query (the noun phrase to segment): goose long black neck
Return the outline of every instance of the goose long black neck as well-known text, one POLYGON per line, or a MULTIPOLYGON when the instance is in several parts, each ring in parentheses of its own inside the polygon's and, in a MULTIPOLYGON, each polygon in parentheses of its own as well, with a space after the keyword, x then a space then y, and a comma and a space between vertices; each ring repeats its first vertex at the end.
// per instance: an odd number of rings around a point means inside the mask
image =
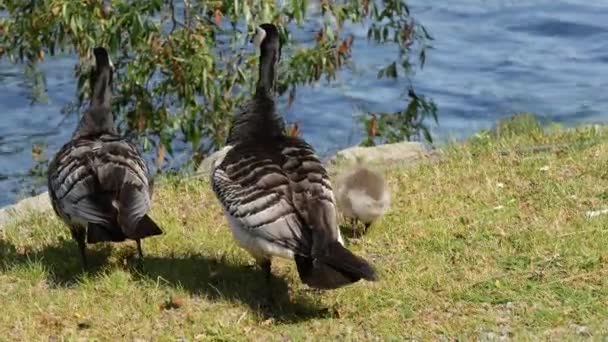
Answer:
POLYGON ((274 99, 275 93, 277 71, 276 67, 280 58, 280 45, 278 32, 275 26, 271 24, 263 24, 259 26, 263 31, 263 37, 260 46, 260 53, 258 81, 255 95, 246 105, 242 113, 237 115, 228 135, 226 143, 230 145, 238 143, 251 142, 260 143, 266 141, 270 141, 284 134, 284 123, 281 117, 277 113, 274 99))
POLYGON ((94 52, 96 63, 95 67, 90 76, 91 96, 90 106, 83 116, 77 129, 74 135, 77 137, 107 133, 116 133, 111 110, 111 106, 113 73, 112 66, 107 51, 102 48, 95 48, 94 52))
POLYGON ((281 49, 278 31, 274 25, 268 24, 263 24, 259 27, 264 30, 265 36, 260 45, 259 72, 258 81, 256 91, 256 97, 263 96, 274 98, 275 89, 276 85, 277 67, 280 57, 280 51, 281 49))

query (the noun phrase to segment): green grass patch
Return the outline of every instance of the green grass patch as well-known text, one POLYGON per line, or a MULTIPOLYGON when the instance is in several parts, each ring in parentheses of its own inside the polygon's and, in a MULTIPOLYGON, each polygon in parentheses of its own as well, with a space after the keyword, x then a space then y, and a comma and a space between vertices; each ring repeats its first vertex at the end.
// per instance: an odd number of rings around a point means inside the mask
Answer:
POLYGON ((375 264, 382 279, 375 284, 363 282, 331 292, 311 291, 299 282, 293 263, 278 260, 273 266, 276 304, 268 309, 260 299, 266 289, 264 278, 247 253, 236 246, 207 181, 169 177, 160 179, 155 195, 152 215, 165 230, 165 235, 144 240, 145 272, 139 273, 132 266, 136 256, 134 242, 89 247, 92 268, 83 274, 77 249, 65 226, 49 213, 35 214, 0 231, 0 300, 4 311, 0 318, 0 336, 9 340, 46 340, 50 338, 116 340, 141 338, 151 340, 283 340, 385 340, 458 338, 487 340, 493 338, 575 340, 589 337, 600 340, 608 336, 608 214, 587 218, 587 212, 608 208, 608 132, 599 126, 567 130, 555 128, 544 131, 525 115, 522 122, 512 120, 501 124, 497 130, 479 133, 466 142, 445 147, 443 161, 409 168, 393 168, 386 172, 393 196, 393 208, 363 239, 348 241, 349 247, 375 264))

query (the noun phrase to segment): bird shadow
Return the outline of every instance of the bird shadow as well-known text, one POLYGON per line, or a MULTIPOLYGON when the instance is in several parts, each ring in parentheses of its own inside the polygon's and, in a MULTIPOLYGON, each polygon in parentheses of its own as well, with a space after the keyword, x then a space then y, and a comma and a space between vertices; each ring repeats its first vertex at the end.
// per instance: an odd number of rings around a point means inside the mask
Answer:
POLYGON ((200 295, 213 301, 223 301, 238 302, 246 305, 263 319, 271 319, 284 323, 295 323, 316 318, 328 318, 333 316, 333 310, 322 306, 320 302, 303 293, 289 294, 289 287, 284 278, 273 276, 270 283, 270 290, 264 273, 256 267, 236 264, 198 254, 183 256, 162 256, 148 255, 144 257, 143 270, 135 266, 137 264, 132 252, 116 257, 111 244, 97 244, 92 247, 87 248, 88 266, 86 270, 82 267, 77 245, 72 239, 62 239, 54 244, 46 246, 39 250, 31 251, 23 247, 17 247, 8 241, 0 239, 0 272, 20 264, 39 263, 48 271, 47 281, 51 287, 59 288, 72 286, 85 276, 92 278, 102 275, 117 264, 133 274, 136 280, 160 282, 171 288, 185 290, 194 295, 200 295), (271 301, 267 294, 272 292, 271 301))
POLYGON ((293 323, 316 318, 327 318, 332 316, 331 310, 322 306, 308 296, 298 295, 291 297, 289 293, 289 286, 285 279, 273 275, 269 284, 266 279, 265 274, 256 266, 241 265, 225 260, 213 258, 198 254, 193 255, 163 257, 153 256, 145 257, 144 272, 136 274, 142 278, 155 281, 161 280, 174 287, 183 289, 194 295, 201 295, 212 300, 238 302, 249 306, 252 311, 257 313, 264 319, 270 318, 285 323, 293 323))
POLYGON ((5 240, 0 240, 0 270, 5 270, 15 265, 31 263, 40 263, 49 273, 48 281, 51 286, 58 287, 64 287, 72 285, 85 275, 92 277, 97 276, 103 272, 106 264, 112 252, 111 246, 105 245, 87 249, 88 266, 86 270, 83 268, 77 245, 74 241, 66 239, 61 239, 53 245, 45 245, 41 250, 33 250, 28 247, 17 247, 5 240))

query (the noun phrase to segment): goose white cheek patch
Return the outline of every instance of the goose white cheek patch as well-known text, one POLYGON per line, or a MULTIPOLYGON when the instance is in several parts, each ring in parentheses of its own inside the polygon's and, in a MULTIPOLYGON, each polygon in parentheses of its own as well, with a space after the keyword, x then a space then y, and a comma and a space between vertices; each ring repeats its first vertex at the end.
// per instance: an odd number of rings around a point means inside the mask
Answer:
POLYGON ((266 36, 266 31, 260 27, 257 27, 256 30, 256 34, 253 40, 255 46, 258 48, 260 47, 262 42, 266 36))

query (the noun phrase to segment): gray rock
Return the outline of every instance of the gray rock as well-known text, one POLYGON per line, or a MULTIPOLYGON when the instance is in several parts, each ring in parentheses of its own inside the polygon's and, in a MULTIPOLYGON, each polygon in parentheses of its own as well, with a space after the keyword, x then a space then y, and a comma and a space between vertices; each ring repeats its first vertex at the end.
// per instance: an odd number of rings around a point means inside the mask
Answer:
POLYGON ((325 161, 330 177, 334 180, 343 170, 359 166, 372 167, 377 171, 382 172, 395 166, 404 167, 408 167, 419 164, 423 162, 435 162, 441 160, 441 153, 437 150, 428 150, 422 143, 416 142, 399 142, 401 143, 388 144, 370 147, 365 147, 355 146, 340 151, 334 156, 325 161))
POLYGON ((351 165, 352 164, 379 164, 383 165, 396 164, 406 164, 404 165, 414 164, 430 157, 438 157, 437 151, 428 151, 422 143, 418 142, 399 142, 401 143, 388 144, 370 147, 363 147, 357 146, 348 148, 340 151, 333 157, 329 159, 329 164, 351 165))
POLYGON ((225 147, 213 153, 202 161, 197 170, 196 174, 206 177, 210 174, 212 168, 215 162, 219 160, 221 162, 225 156, 228 151, 230 150, 230 146, 225 146, 225 147))
MULTIPOLYGON (((397 165, 412 165, 425 160, 438 161, 441 154, 435 150, 428 150, 421 142, 399 142, 401 143, 388 144, 370 147, 365 147, 355 146, 339 151, 336 155, 324 160, 332 175, 336 166, 351 166, 359 164, 384 166, 397 165)), ((213 166, 216 161, 221 161, 230 148, 227 146, 220 150, 215 152, 203 160, 199 166, 196 173, 196 177, 208 177, 213 166)))
POLYGON ((5 225, 24 217, 33 211, 42 212, 48 211, 52 209, 48 193, 47 191, 36 196, 24 199, 13 205, 5 207, 0 209, 0 230, 5 225))
POLYGON ((574 323, 570 325, 572 329, 576 332, 577 335, 587 337, 591 337, 592 335, 590 328, 588 326, 576 324, 575 325, 574 323))
MULTIPOLYGON (((399 143, 382 145, 371 147, 361 147, 357 146, 348 148, 340 151, 334 156, 329 159, 327 163, 330 168, 336 164, 345 165, 352 165, 361 163, 387 166, 392 164, 409 165, 415 164, 424 160, 438 160, 440 155, 437 151, 428 151, 423 144, 418 142, 401 142, 399 143)), ((25 199, 14 205, 0 209, 0 229, 5 225, 27 215, 33 211, 41 212, 48 211, 52 209, 47 191, 37 196, 25 199)), ((224 147, 203 160, 197 171, 197 176, 204 177, 209 177, 210 172, 215 162, 223 159, 230 147, 224 147)))

